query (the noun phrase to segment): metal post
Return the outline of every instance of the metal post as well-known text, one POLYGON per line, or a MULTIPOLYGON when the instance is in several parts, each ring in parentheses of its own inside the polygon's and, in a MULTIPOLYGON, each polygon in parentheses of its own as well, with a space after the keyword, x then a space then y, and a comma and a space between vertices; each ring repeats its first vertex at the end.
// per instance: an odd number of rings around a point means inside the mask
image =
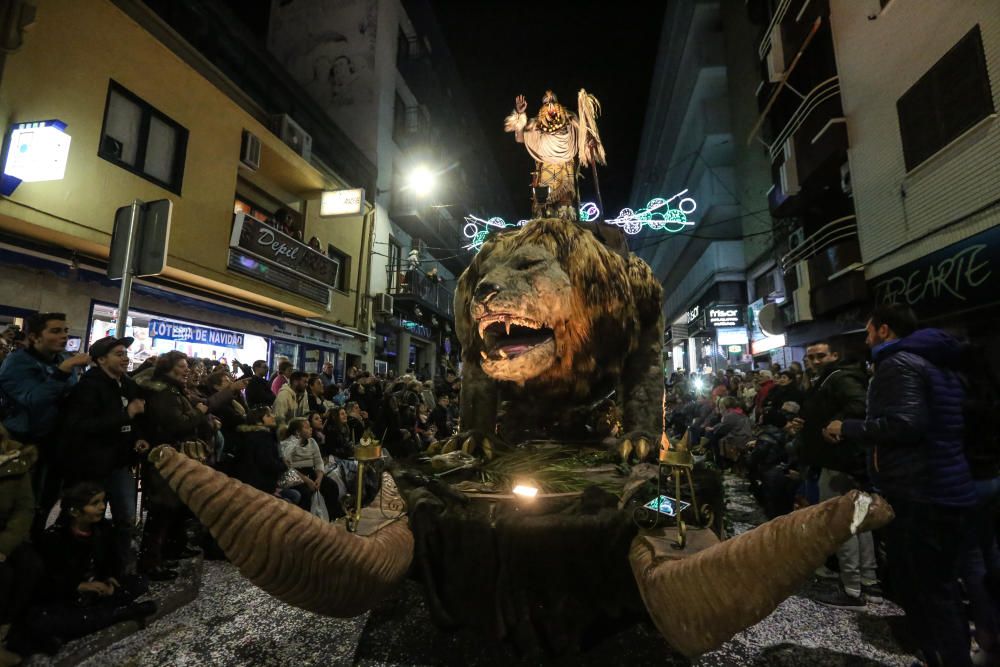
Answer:
POLYGON ((125 337, 133 276, 133 258, 136 251, 135 247, 139 229, 139 223, 143 202, 136 198, 131 205, 128 228, 126 248, 123 260, 122 277, 118 307, 118 321, 115 335, 119 338, 125 337))

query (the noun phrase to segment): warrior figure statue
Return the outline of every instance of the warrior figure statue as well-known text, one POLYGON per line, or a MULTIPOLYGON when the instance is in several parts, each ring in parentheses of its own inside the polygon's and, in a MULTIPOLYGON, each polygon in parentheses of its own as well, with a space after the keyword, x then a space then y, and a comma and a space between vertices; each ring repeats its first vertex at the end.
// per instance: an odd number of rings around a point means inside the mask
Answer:
POLYGON ((526 115, 527 103, 523 94, 515 98, 515 110, 505 119, 505 131, 514 132, 516 141, 524 144, 536 164, 532 182, 532 218, 559 218, 575 221, 579 219, 579 196, 577 186, 577 159, 582 168, 596 163, 605 164, 605 154, 596 125, 596 118, 600 111, 600 105, 596 98, 581 89, 578 95, 578 116, 561 105, 552 91, 546 91, 537 116, 529 121, 526 115))

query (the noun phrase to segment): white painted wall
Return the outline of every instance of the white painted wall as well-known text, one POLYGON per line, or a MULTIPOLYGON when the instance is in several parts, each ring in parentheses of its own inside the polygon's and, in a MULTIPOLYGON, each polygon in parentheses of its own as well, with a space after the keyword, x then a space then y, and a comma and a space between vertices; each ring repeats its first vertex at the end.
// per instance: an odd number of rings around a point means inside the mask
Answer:
POLYGON ((976 24, 980 25, 995 107, 1000 110, 1000 3, 994 0, 894 0, 879 17, 869 20, 870 3, 853 0, 830 0, 831 16, 844 110, 848 121, 850 164, 862 255, 869 279, 1000 223, 1000 207, 996 206, 957 225, 893 253, 896 248, 1000 198, 1000 122, 995 116, 966 137, 954 143, 906 175, 896 107, 897 100, 976 24))

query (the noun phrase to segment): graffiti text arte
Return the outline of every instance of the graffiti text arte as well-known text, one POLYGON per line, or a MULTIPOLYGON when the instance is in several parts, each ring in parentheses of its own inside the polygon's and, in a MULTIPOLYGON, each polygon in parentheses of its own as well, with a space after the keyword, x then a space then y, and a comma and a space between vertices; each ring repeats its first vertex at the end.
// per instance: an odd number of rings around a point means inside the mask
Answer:
POLYGON ((908 276, 896 276, 877 283, 875 287, 878 300, 884 303, 904 303, 914 306, 928 298, 937 298, 948 295, 963 301, 967 299, 966 290, 977 288, 988 280, 992 274, 990 259, 978 257, 987 248, 987 244, 978 244, 961 249, 953 255, 930 265, 913 271, 908 276))

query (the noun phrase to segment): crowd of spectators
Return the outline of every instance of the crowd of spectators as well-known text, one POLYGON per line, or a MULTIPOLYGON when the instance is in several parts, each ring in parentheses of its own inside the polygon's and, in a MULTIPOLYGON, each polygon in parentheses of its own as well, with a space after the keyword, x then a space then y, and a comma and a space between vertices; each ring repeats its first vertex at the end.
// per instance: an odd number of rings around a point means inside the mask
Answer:
MULTIPOLYGON (((415 374, 382 378, 352 367, 339 382, 331 363, 310 374, 282 358, 272 375, 265 360, 244 363, 197 359, 175 350, 151 358, 132 369, 128 350, 134 339, 110 336, 92 343, 86 353, 67 353, 68 329, 65 314, 40 313, 27 318, 24 335, 11 327, 2 335, 0 383, 0 665, 17 664, 23 654, 56 651, 62 643, 125 619, 143 619, 157 611, 148 581, 167 581, 178 577, 180 561, 204 553, 206 557, 224 557, 145 456, 153 446, 170 445, 254 487, 329 520, 343 516, 357 487, 356 445, 365 436, 381 441, 388 456, 404 456, 420 452, 454 430, 460 384, 453 370, 442 371, 436 380, 417 381, 415 374)), ((378 489, 365 478, 365 493, 378 489)))
POLYGON ((997 505, 1000 500, 1000 387, 981 351, 938 329, 919 328, 911 311, 902 307, 882 306, 873 311, 866 330, 867 356, 864 348, 852 349, 850 338, 820 340, 806 347, 805 368, 796 363, 784 371, 776 365, 744 373, 731 369, 703 375, 674 373, 667 382, 668 426, 674 437, 686 436, 695 454, 746 476, 769 519, 858 489, 882 493, 894 509, 896 519, 876 534, 868 532, 852 536, 816 574, 820 585, 812 598, 824 605, 858 611, 883 598, 883 580, 892 599, 904 609, 911 641, 918 646, 922 665, 1000 664, 1000 558, 996 538, 997 505), (971 652, 970 634, 977 640, 971 652))

